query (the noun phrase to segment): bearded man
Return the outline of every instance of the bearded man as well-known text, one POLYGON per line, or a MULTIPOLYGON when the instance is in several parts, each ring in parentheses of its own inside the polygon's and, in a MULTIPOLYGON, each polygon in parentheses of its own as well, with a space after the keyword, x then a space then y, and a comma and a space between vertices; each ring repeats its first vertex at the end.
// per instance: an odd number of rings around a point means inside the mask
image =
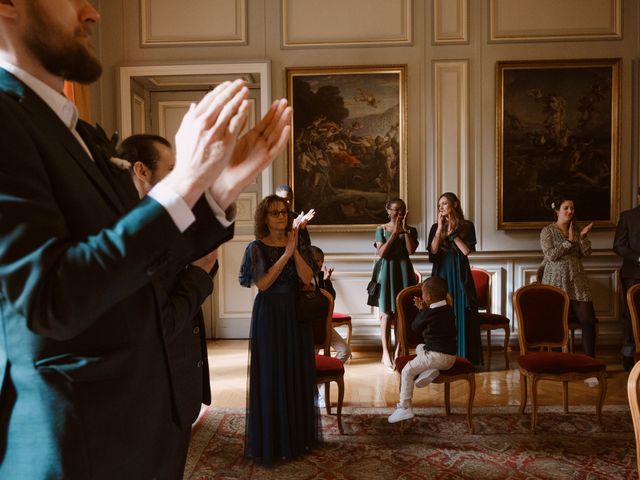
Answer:
POLYGON ((291 112, 284 101, 275 102, 262 120, 243 137, 237 137, 246 120, 248 90, 241 81, 223 83, 190 108, 176 136, 176 167, 130 210, 123 184, 95 144, 93 127, 77 119, 77 110, 62 94, 64 79, 87 83, 97 79, 102 69, 91 45, 91 31, 100 16, 88 0, 0 0, 0 213, 0 478, 55 479, 177 478, 166 463, 173 457, 176 439, 184 435, 174 417, 173 379, 168 363, 157 291, 160 277, 176 273, 232 236, 235 198, 283 150, 288 137, 291 112))

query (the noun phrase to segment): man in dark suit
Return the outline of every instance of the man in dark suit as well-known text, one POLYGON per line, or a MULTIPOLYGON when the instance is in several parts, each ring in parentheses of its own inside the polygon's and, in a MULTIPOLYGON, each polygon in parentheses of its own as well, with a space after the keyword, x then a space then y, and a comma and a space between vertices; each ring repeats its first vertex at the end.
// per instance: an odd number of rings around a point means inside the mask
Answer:
POLYGON ((232 236, 234 201, 244 187, 284 149, 289 133, 290 110, 284 101, 275 102, 265 117, 243 137, 237 138, 246 120, 248 91, 241 81, 223 83, 187 112, 176 137, 176 167, 134 208, 128 211, 122 183, 96 147, 93 128, 77 120, 77 110, 61 93, 65 79, 89 83, 98 77, 102 68, 91 46, 90 30, 100 16, 87 0, 1 0, 0 7, 0 285, 0 478, 135 479, 167 478, 162 461, 173 455, 177 436, 182 432, 174 417, 173 382, 162 325, 160 279, 165 275, 173 275, 232 236))
POLYGON ((622 280, 624 296, 623 308, 624 334, 622 352, 624 369, 630 371, 634 365, 635 345, 629 311, 626 299, 626 293, 632 286, 640 282, 640 186, 637 192, 636 202, 639 206, 621 213, 617 226, 615 234, 613 248, 617 255, 623 257, 623 262, 620 274, 622 280))
MULTIPOLYGON (((176 408, 174 416, 182 434, 176 437, 175 454, 166 459, 162 469, 169 477, 179 478, 184 470, 192 425, 197 418, 202 404, 211 405, 211 394, 204 322, 201 305, 213 291, 213 279, 218 268, 216 250, 193 262, 174 276, 168 275, 159 282, 158 295, 162 310, 162 326, 172 380, 172 391, 176 408)), ((135 190, 132 194, 132 208, 158 183, 168 175, 175 166, 176 159, 170 143, 163 137, 151 134, 137 134, 127 138, 118 147, 116 153, 118 158, 129 161, 131 176, 135 190)))

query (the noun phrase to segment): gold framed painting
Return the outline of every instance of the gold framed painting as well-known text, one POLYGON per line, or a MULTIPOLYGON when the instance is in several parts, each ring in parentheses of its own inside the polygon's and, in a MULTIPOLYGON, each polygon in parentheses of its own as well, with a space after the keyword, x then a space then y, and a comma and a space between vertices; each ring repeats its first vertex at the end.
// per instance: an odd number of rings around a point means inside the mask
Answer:
POLYGON ((293 108, 293 124, 288 152, 288 166, 289 182, 294 191, 294 209, 299 212, 314 208, 317 214, 309 226, 312 230, 337 231, 366 231, 388 220, 384 205, 395 197, 406 198, 407 153, 406 126, 406 65, 385 66, 287 68, 287 96, 293 108))
POLYGON ((620 84, 620 59, 598 59, 531 61, 498 61, 496 68, 496 141, 497 163, 497 227, 502 230, 541 228, 553 220, 552 203, 555 196, 562 195, 575 201, 576 217, 580 222, 593 222, 595 227, 614 227, 617 219, 618 207, 620 84))

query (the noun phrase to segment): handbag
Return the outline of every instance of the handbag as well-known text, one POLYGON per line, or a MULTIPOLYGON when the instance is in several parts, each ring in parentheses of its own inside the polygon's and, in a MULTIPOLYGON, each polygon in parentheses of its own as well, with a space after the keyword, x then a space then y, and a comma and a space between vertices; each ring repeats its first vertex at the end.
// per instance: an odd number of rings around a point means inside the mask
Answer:
POLYGON ((297 311, 298 317, 298 321, 302 323, 322 323, 324 326, 328 312, 329 307, 327 299, 320 291, 314 274, 314 288, 310 290, 300 290, 298 294, 297 311))
POLYGON ((367 301, 367 305, 377 307, 380 293, 381 286, 378 280, 381 263, 382 258, 374 262, 373 270, 371 279, 366 288, 368 296, 367 301))

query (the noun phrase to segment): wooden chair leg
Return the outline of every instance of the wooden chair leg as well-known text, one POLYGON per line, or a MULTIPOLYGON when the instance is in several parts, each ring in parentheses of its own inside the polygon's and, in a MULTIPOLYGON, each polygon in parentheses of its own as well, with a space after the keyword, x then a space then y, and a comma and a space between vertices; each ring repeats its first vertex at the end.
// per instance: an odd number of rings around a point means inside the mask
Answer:
POLYGON ((607 375, 606 371, 602 371, 598 376, 599 386, 599 396, 597 406, 597 416, 599 424, 602 426, 602 407, 605 399, 607 388, 607 375))
POLYGON ((470 374, 468 378, 469 388, 469 394, 467 412, 467 419, 469 427, 470 433, 473 434, 474 432, 474 428, 472 420, 472 409, 474 401, 475 395, 475 374, 470 374))
POLYGON ((510 328, 507 325, 504 329, 505 333, 504 348, 505 366, 506 370, 509 370, 509 354, 508 350, 509 346, 510 328))
POLYGON ((534 374, 531 378, 531 388, 532 408, 532 412, 531 429, 534 433, 537 425, 537 388, 538 378, 534 374))
POLYGON ((347 343, 350 349, 351 346, 352 330, 352 323, 350 320, 347 324, 347 343))
POLYGON ((487 330, 487 368, 490 369, 491 367, 492 345, 491 342, 491 330, 487 330))
POLYGON ((575 329, 570 329, 569 349, 570 354, 571 353, 574 353, 574 349, 575 333, 575 329))
POLYGON ((520 414, 524 414, 527 401, 527 376, 525 375, 521 372, 520 375, 520 388, 521 392, 520 407, 520 414))
POLYGON ((563 403, 564 413, 567 414, 568 412, 568 381, 564 381, 562 382, 563 386, 563 403))
POLYGON ((445 381, 444 386, 444 391, 445 407, 445 411, 447 415, 450 415, 451 410, 450 407, 450 383, 445 381))
POLYGON ((344 397, 344 385, 343 376, 341 375, 337 377, 336 382, 338 386, 338 390, 337 413, 337 422, 340 434, 344 435, 344 429, 342 423, 342 418, 341 416, 344 397))
POLYGON ((324 394, 325 400, 325 404, 327 415, 331 415, 331 411, 330 392, 330 382, 326 382, 325 384, 324 382, 324 390, 325 390, 324 394))

